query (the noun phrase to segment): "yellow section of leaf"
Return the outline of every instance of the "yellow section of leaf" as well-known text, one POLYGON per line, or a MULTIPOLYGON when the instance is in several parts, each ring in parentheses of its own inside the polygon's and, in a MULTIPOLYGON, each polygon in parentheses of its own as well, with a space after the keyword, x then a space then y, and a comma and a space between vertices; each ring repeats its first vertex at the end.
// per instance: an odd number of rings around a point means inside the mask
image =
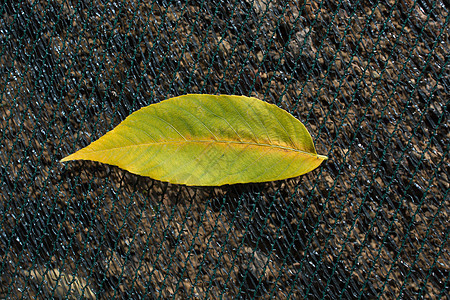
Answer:
POLYGON ((253 98, 241 96, 185 95, 160 102, 146 107, 132 114, 114 129, 90 145, 63 159, 62 161, 77 160, 91 160, 118 166, 133 173, 172 183, 200 186, 217 186, 228 184, 279 180, 298 176, 317 168, 326 157, 316 153, 311 137, 302 123, 285 111, 276 106, 253 98))

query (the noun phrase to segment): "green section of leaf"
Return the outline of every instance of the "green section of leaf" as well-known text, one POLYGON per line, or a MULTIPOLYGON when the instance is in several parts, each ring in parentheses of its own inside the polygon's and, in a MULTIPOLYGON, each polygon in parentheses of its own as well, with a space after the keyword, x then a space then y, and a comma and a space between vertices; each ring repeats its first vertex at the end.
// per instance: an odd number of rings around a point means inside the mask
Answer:
POLYGON ((118 166, 133 173, 172 183, 199 186, 217 186, 228 184, 273 181, 299 176, 316 168, 328 157, 317 154, 311 137, 304 125, 287 112, 273 105, 251 97, 222 95, 220 96, 191 94, 173 98, 142 108, 129 116, 115 128, 90 145, 63 159, 60 161, 81 160, 90 160, 118 166))

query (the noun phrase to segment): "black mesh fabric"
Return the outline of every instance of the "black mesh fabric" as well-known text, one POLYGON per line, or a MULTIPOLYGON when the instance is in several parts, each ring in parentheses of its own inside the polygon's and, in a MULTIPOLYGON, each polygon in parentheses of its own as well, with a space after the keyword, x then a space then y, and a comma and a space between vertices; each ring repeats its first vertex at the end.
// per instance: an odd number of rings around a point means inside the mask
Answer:
POLYGON ((212 1, 2 0, 0 10, 0 298, 131 299, 338 299, 409 299, 414 298, 449 299, 450 272, 449 217, 449 110, 450 104, 449 1, 407 0, 338 1, 220 0, 212 1), (287 110, 304 123, 312 135, 318 152, 330 158, 312 173, 284 181, 201 188, 170 184, 126 172, 119 168, 92 162, 59 163, 59 159, 91 143, 141 107, 187 93, 251 95, 287 110))

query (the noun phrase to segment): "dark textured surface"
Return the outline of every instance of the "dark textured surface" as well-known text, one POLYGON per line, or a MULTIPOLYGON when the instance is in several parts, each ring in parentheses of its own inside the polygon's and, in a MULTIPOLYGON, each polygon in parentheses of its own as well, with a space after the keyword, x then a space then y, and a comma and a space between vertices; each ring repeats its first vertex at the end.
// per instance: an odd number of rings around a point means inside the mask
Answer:
POLYGON ((143 298, 314 298, 448 298, 450 261, 449 244, 449 86, 449 5, 444 1, 362 1, 358 2, 268 1, 200 1, 178 2, 156 1, 18 1, 0 3, 0 256, 0 295, 11 298, 30 297, 143 298), (185 93, 235 94, 253 96, 284 108, 306 124, 314 138, 318 152, 331 158, 314 172, 294 179, 264 184, 235 185, 218 188, 189 188, 140 177, 110 166, 87 162, 59 163, 59 159, 95 140, 138 108, 185 93))

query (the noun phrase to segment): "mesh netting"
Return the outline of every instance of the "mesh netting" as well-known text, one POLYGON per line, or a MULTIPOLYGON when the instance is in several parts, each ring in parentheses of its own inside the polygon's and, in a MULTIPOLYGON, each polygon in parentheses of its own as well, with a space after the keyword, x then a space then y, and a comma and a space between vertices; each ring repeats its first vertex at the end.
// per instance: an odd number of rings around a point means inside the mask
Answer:
POLYGON ((449 49, 449 5, 447 1, 409 0, 335 1, 227 0, 205 1, 9 0, 0 3, 0 256, 0 297, 13 298, 175 298, 307 299, 316 298, 448 298, 450 272, 449 129, 450 86, 449 49), (90 162, 59 163, 60 159, 103 135, 137 109, 185 93, 232 94, 253 96, 284 108, 304 123, 311 133, 319 153, 330 158, 312 173, 285 181, 203 188, 174 185, 131 174, 116 167, 90 162))

